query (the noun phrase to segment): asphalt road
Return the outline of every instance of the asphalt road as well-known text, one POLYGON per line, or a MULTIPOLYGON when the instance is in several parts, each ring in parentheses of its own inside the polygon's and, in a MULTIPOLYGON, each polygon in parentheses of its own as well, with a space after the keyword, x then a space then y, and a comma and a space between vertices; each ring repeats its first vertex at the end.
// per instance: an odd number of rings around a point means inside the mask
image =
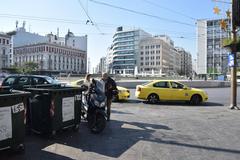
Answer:
POLYGON ((58 133, 54 139, 49 139, 34 134, 26 136, 25 142, 26 146, 25 154, 16 155, 9 151, 0 151, 0 160, 70 160, 74 159, 83 160, 166 160, 240 160, 240 111, 230 110, 226 107, 228 103, 224 101, 229 99, 228 87, 222 89, 206 89, 210 98, 209 102, 200 106, 191 106, 179 103, 161 103, 156 105, 152 105, 144 103, 135 99, 131 99, 126 102, 113 103, 112 108, 112 116, 105 129, 101 134, 97 135, 91 134, 88 129, 85 121, 81 123, 79 131, 75 132, 69 129, 58 133))
MULTIPOLYGON (((226 106, 230 105, 230 101, 231 89, 229 88, 206 88, 202 89, 204 90, 208 93, 209 99, 206 103, 202 104, 208 106, 208 105, 213 106, 211 105, 220 106, 226 106)), ((130 95, 130 100, 137 101, 138 101, 135 96, 135 89, 130 89, 131 97, 130 95)), ((237 100, 240 105, 240 87, 238 87, 237 92, 237 100)))

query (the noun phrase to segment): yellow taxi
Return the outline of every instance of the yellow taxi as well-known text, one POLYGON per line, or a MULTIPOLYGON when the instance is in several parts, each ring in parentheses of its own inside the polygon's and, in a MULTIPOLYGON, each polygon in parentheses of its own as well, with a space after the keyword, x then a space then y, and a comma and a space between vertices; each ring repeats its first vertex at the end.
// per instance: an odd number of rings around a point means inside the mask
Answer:
MULTIPOLYGON (((130 96, 130 91, 126 88, 118 86, 117 85, 118 93, 117 95, 113 97, 113 101, 127 100, 130 96)), ((82 79, 78 80, 77 80, 70 83, 70 85, 75 87, 80 86, 84 83, 84 80, 82 79)))
POLYGON ((155 80, 148 83, 141 85, 136 86, 136 89, 135 96, 139 99, 147 100, 150 103, 156 103, 159 101, 181 101, 190 102, 190 104, 195 105, 199 104, 208 100, 208 96, 206 92, 204 90, 193 88, 188 87, 185 85, 177 81, 171 80, 155 80))
POLYGON ((118 95, 114 96, 113 101, 126 100, 130 97, 130 91, 126 88, 118 86, 117 87, 118 91, 118 95))

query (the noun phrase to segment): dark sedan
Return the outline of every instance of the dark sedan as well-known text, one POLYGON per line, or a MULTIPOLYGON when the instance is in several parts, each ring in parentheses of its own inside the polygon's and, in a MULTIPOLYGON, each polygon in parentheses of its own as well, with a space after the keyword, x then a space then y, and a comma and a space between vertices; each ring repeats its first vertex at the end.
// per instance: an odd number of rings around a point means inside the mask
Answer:
POLYGON ((32 75, 11 75, 4 79, 2 83, 2 86, 7 87, 9 87, 13 89, 20 89, 20 90, 26 87, 29 87, 39 85, 56 84, 60 84, 57 81, 52 78, 48 76, 32 75))

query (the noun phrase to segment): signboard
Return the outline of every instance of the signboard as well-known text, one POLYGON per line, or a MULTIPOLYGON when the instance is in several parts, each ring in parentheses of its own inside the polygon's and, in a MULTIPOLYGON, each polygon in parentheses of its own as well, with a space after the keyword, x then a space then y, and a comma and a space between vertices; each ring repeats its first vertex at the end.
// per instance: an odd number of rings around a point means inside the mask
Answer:
POLYGON ((12 120, 11 111, 11 107, 0 107, 0 141, 5 140, 11 138, 12 138, 12 120))
POLYGON ((228 57, 228 65, 229 67, 233 67, 234 65, 234 54, 229 54, 228 57))
POLYGON ((12 106, 12 110, 13 114, 15 114, 23 111, 24 109, 24 104, 22 103, 17 104, 12 106))
POLYGON ((62 101, 62 121, 65 122, 71 120, 73 120, 75 116, 74 115, 74 97, 65 97, 67 98, 63 98, 62 101))

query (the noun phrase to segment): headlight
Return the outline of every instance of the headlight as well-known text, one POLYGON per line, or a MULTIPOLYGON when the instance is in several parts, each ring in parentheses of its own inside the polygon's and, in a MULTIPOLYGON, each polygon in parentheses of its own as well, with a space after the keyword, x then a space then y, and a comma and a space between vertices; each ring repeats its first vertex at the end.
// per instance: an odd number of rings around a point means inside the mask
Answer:
POLYGON ((100 107, 105 107, 106 103, 104 102, 103 101, 100 105, 100 107))
POLYGON ((100 104, 97 100, 94 100, 94 104, 97 106, 101 105, 100 104))

